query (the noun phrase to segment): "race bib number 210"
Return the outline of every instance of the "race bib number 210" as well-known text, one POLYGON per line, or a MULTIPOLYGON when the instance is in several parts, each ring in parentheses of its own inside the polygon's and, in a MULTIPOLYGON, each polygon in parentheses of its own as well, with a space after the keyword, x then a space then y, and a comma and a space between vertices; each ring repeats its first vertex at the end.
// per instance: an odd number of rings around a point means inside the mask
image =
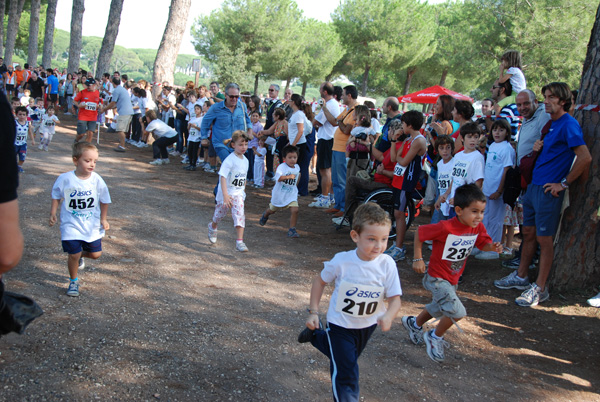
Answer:
POLYGON ((384 294, 384 287, 369 286, 357 284, 353 284, 343 281, 340 285, 337 296, 336 311, 349 316, 356 317, 365 317, 373 315, 380 309, 383 302, 384 294))

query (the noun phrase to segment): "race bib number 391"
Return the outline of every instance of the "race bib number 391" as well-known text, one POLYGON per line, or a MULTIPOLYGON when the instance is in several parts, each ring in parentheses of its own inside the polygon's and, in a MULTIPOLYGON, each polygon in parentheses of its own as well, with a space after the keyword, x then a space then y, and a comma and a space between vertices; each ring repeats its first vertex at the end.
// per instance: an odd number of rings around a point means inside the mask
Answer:
POLYGON ((352 317, 367 317, 373 315, 380 309, 383 302, 384 288, 379 287, 354 284, 344 281, 339 286, 336 305, 336 311, 352 317))
POLYGON ((443 260, 454 262, 462 261, 468 257, 475 244, 478 235, 465 235, 459 236, 450 234, 447 238, 445 243, 443 252, 442 257, 443 260))

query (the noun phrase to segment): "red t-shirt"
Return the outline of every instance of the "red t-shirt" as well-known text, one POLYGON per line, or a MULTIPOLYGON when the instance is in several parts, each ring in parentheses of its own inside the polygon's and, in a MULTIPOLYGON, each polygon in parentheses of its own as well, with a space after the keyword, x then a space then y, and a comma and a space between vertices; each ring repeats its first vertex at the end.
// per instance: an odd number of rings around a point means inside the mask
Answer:
POLYGON ((418 228, 419 241, 433 240, 433 249, 429 264, 428 273, 430 276, 446 280, 453 285, 457 284, 458 280, 464 269, 466 261, 474 246, 481 249, 487 244, 492 243, 492 239, 488 234, 482 222, 475 228, 462 224, 456 216, 452 219, 435 224, 423 225, 418 228))
POLYGON ((85 108, 84 106, 78 107, 78 120, 85 121, 97 121, 98 113, 98 107, 102 102, 98 90, 94 91, 90 91, 86 88, 78 93, 74 99, 76 102, 85 103, 85 108))
MULTIPOLYGON (((395 164, 391 162, 390 157, 390 153, 391 147, 384 153, 384 157, 382 163, 384 167, 384 170, 391 171, 393 172, 395 164)), ((391 187, 392 183, 392 178, 382 174, 375 173, 374 177, 374 181, 385 184, 391 187)), ((396 150, 403 144, 398 142, 396 145, 396 150)))

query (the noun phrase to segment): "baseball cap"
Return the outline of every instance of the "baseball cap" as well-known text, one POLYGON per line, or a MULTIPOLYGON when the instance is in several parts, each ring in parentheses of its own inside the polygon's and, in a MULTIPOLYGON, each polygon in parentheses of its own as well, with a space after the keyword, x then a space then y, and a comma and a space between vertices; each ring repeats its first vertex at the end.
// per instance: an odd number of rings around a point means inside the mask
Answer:
POLYGON ((93 78, 89 78, 85 81, 85 85, 92 85, 96 83, 95 79, 93 78))

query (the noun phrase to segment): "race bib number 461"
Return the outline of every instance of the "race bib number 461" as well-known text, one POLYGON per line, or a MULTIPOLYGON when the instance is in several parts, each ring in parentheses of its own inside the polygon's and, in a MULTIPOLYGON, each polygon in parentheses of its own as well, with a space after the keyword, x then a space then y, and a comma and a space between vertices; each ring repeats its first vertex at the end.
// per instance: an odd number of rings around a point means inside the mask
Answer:
POLYGON ((474 246, 478 235, 466 235, 458 236, 450 234, 448 236, 444 246, 442 257, 443 260, 454 262, 462 261, 468 257, 474 246))
POLYGON ((380 309, 383 302, 384 288, 379 287, 354 284, 344 281, 340 285, 338 292, 336 306, 336 311, 352 317, 367 317, 373 315, 380 309))

